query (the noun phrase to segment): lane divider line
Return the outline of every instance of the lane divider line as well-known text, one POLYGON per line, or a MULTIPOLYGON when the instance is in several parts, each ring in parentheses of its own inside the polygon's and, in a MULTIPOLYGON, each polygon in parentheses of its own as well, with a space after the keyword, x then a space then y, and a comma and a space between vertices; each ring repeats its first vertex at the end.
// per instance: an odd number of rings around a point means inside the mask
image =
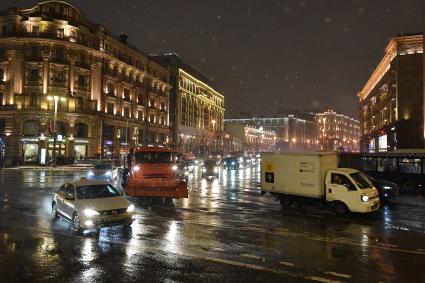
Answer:
POLYGON ((312 277, 307 277, 305 278, 313 281, 314 281, 326 283, 343 283, 340 281, 335 281, 330 279, 314 276, 310 276, 312 277))
POLYGON ((247 254, 241 254, 241 256, 253 259, 256 259, 259 260, 263 258, 255 255, 247 254))
POLYGON ((286 266, 295 267, 295 264, 290 262, 286 262, 282 261, 283 262, 278 262, 281 264, 286 266))
POLYGON ((349 279, 349 278, 353 277, 351 275, 340 273, 335 272, 331 271, 327 271, 329 272, 323 272, 326 274, 335 276, 349 279))

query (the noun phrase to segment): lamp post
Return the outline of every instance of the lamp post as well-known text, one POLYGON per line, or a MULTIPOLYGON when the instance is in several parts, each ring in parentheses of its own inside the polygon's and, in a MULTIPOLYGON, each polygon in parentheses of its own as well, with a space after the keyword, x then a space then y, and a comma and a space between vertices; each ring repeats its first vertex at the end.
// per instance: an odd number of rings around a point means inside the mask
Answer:
POLYGON ((53 164, 54 168, 56 165, 56 144, 57 140, 56 127, 57 115, 58 101, 65 101, 65 97, 61 97, 57 95, 52 95, 54 96, 47 96, 47 99, 50 101, 54 100, 54 111, 53 130, 53 151, 52 149, 53 164))
POLYGON ((216 121, 217 120, 213 119, 210 121, 212 122, 213 130, 213 151, 215 151, 216 140, 215 131, 215 127, 216 121))

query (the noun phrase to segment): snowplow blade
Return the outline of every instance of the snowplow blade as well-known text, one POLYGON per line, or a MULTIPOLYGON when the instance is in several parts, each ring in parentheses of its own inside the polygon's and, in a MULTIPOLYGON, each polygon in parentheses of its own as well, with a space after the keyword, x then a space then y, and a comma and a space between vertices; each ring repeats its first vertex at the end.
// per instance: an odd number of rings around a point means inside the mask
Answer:
POLYGON ((136 197, 140 196, 153 197, 179 198, 188 198, 188 192, 187 185, 185 182, 178 180, 166 180, 162 179, 154 180, 153 179, 147 180, 135 180, 130 179, 127 183, 125 190, 127 195, 136 197))

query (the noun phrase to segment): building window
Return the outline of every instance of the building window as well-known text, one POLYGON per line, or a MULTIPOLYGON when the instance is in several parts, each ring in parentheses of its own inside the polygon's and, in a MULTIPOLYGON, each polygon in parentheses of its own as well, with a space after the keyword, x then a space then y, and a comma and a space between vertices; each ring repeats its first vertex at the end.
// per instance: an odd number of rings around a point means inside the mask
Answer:
POLYGON ((29 106, 32 107, 37 107, 38 103, 38 94, 36 93, 31 93, 30 96, 29 106))
POLYGON ((107 105, 107 113, 110 114, 114 114, 114 103, 112 103, 108 102, 107 105))
POLYGON ((143 111, 140 111, 139 109, 138 114, 138 120, 142 120, 143 122, 144 118, 144 115, 143 111))
POLYGON ((155 101, 152 97, 150 100, 149 98, 149 106, 153 108, 155 107, 155 101))
POLYGON ((115 93, 114 84, 110 82, 109 84, 108 82, 108 86, 107 91, 109 95, 115 96, 115 93))
POLYGON ((31 69, 30 74, 30 81, 35 82, 39 80, 39 69, 31 69))
POLYGON ((80 60, 79 59, 80 63, 84 63, 83 64, 87 61, 86 60, 85 54, 81 53, 80 54, 79 58, 80 60))
POLYGON ((25 121, 23 125, 23 135, 28 136, 38 136, 39 132, 39 122, 37 121, 25 121))
POLYGON ((5 58, 6 52, 5 53, 5 48, 4 47, 0 47, 0 58, 5 58))
POLYGON ((124 99, 128 99, 129 101, 130 97, 130 93, 129 89, 125 88, 124 89, 124 99))
POLYGON ((84 99, 81 97, 77 97, 77 110, 81 110, 83 109, 83 105, 84 99))
POLYGON ((0 92, 0 105, 3 105, 3 92, 0 92))
POLYGON ((130 108, 128 107, 124 107, 124 117, 129 118, 130 116, 130 108))
POLYGON ((152 115, 150 115, 149 120, 150 123, 155 123, 155 117, 152 113, 152 115))
POLYGON ((39 34, 39 27, 37 26, 33 26, 32 29, 32 33, 34 36, 38 36, 39 34))
POLYGON ((31 49, 31 56, 34 57, 38 57, 39 51, 38 46, 32 46, 31 49))
POLYGON ((58 29, 57 32, 57 38, 62 38, 60 39, 64 38, 64 29, 58 29))
POLYGON ((7 33, 8 29, 6 25, 3 25, 2 28, 2 34, 4 37, 7 33))
POLYGON ((64 50, 61 48, 56 48, 56 58, 62 60, 64 59, 64 50))
POLYGON ((79 75, 78 80, 78 85, 82 87, 85 87, 86 85, 86 77, 83 75, 79 75))
POLYGON ((64 83, 65 81, 65 76, 64 71, 56 71, 54 74, 54 82, 57 83, 64 83))

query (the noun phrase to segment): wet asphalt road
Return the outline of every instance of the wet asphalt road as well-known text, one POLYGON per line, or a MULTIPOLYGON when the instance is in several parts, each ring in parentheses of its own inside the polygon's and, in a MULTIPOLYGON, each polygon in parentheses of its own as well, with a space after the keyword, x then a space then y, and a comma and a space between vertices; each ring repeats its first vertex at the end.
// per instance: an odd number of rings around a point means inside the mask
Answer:
POLYGON ((419 206, 388 204, 375 213, 364 215, 337 216, 327 209, 308 206, 283 209, 272 197, 259 194, 259 167, 253 167, 236 171, 222 172, 220 178, 211 182, 203 181, 195 174, 189 181, 190 190, 188 199, 174 200, 174 204, 132 199, 137 208, 137 218, 129 232, 119 227, 101 229, 100 236, 90 233, 80 236, 71 232, 69 223, 63 220, 52 220, 50 209, 52 195, 59 185, 84 175, 83 171, 4 170, 0 172, 0 274, 2 282, 24 281, 81 282, 246 282, 425 282, 425 208, 419 206))

